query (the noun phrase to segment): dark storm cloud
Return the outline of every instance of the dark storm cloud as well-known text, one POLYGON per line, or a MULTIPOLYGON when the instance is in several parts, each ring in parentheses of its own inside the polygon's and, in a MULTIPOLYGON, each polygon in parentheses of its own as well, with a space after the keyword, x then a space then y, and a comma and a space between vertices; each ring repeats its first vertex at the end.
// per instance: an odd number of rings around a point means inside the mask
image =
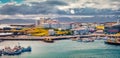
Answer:
POLYGON ((31 5, 25 4, 18 5, 12 4, 7 4, 1 7, 0 8, 0 14, 6 14, 10 15, 15 14, 48 14, 52 13, 53 14, 59 13, 63 13, 65 12, 58 9, 57 8, 56 6, 63 6, 68 4, 62 1, 54 1, 50 0, 52 1, 38 2, 34 2, 28 3, 31 5))

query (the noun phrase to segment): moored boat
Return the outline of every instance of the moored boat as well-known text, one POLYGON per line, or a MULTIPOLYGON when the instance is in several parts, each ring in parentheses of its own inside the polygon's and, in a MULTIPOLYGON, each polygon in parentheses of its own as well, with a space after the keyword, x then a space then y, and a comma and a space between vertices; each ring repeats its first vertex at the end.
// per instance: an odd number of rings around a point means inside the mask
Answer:
POLYGON ((120 45, 120 43, 113 42, 109 42, 105 41, 106 44, 116 45, 120 45))
POLYGON ((33 49, 29 46, 26 48, 22 48, 22 52, 31 52, 32 50, 33 49))
POLYGON ((116 45, 120 45, 120 39, 116 38, 118 39, 106 39, 108 40, 104 42, 107 44, 116 45))
POLYGON ((26 48, 19 46, 15 46, 12 50, 10 47, 6 47, 2 50, 2 54, 0 55, 4 54, 2 55, 19 55, 24 52, 31 52, 32 50, 33 49, 29 46, 26 48))
POLYGON ((45 42, 52 43, 54 42, 54 40, 50 38, 46 38, 42 40, 45 42))
POLYGON ((13 52, 8 51, 4 51, 3 54, 6 55, 18 55, 22 53, 22 51, 20 50, 16 51, 11 51, 13 52))
POLYGON ((84 40, 83 38, 83 42, 94 42, 94 40, 89 38, 85 38, 84 40))
POLYGON ((78 42, 94 42, 94 39, 90 37, 84 37, 86 38, 81 38, 76 41, 78 42))

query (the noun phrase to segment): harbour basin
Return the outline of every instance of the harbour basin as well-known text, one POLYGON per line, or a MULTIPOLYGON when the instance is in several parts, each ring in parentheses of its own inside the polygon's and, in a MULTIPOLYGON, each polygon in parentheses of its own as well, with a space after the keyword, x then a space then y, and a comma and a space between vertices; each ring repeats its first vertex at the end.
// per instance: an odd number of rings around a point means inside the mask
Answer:
POLYGON ((32 47, 32 51, 30 52, 23 53, 19 55, 9 56, 5 56, 7 55, 0 56, 0 58, 120 58, 120 46, 110 45, 104 43, 104 40, 96 40, 93 42, 84 43, 86 42, 80 42, 69 40, 57 40, 59 41, 55 41, 54 43, 47 43, 40 41, 6 41, 0 43, 0 47, 2 48, 6 46, 10 46, 13 47, 18 44, 18 42, 20 43, 20 45, 25 47, 30 45, 32 47))

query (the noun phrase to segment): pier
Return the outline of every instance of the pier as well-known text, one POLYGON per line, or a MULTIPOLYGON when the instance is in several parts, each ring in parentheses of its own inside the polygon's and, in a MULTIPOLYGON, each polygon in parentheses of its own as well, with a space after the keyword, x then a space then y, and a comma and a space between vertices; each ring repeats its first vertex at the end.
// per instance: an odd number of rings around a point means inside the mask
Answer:
POLYGON ((79 36, 46 36, 42 37, 34 36, 28 36, 24 35, 26 36, 18 36, 10 37, 12 36, 4 37, 0 37, 1 40, 42 40, 46 38, 51 38, 49 39, 55 40, 68 39, 77 37, 79 36))
MULTIPOLYGON (((18 36, 10 36, 4 37, 0 37, 0 40, 42 40, 46 38, 49 38, 53 40, 58 40, 69 39, 74 38, 87 37, 98 37, 96 36, 105 37, 106 36, 111 37, 115 37, 117 36, 115 35, 71 35, 57 36, 42 36, 44 37, 36 36, 29 36, 25 35, 22 35, 18 36)), ((120 37, 120 36, 118 36, 116 37, 120 37)))

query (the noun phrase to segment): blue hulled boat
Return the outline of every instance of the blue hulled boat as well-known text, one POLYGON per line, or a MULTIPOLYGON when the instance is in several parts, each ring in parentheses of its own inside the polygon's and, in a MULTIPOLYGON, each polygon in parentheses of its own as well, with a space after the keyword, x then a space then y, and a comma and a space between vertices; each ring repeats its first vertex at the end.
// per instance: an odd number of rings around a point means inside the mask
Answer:
POLYGON ((26 48, 22 48, 22 52, 31 52, 32 48, 30 46, 26 48))
POLYGON ((26 48, 20 48, 14 51, 14 49, 8 50, 3 50, 1 54, 2 56, 2 54, 5 55, 19 55, 24 52, 31 52, 32 50, 32 48, 30 46, 26 48))

